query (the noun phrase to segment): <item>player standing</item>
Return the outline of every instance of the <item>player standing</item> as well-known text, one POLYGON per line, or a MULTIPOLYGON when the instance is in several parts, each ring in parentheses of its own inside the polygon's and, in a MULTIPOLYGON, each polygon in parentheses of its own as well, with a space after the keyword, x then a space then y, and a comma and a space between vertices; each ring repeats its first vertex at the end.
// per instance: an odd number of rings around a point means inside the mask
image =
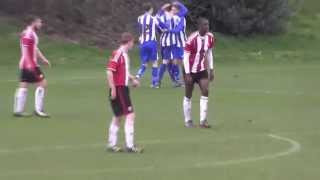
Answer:
POLYGON ((162 59, 162 63, 160 66, 158 76, 158 84, 160 85, 164 74, 168 66, 168 70, 172 80, 174 84, 174 86, 175 86, 179 85, 176 83, 172 73, 171 74, 170 64, 173 57, 173 48, 176 43, 176 34, 172 32, 169 30, 174 29, 175 21, 179 21, 179 17, 174 13, 178 9, 174 8, 172 4, 166 4, 162 6, 157 15, 159 17, 159 21, 163 24, 165 25, 165 29, 161 35, 160 38, 161 53, 162 59))
POLYGON ((176 18, 174 26, 174 29, 171 29, 170 32, 175 34, 176 42, 176 43, 173 47, 172 52, 173 60, 172 65, 171 72, 170 72, 174 78, 175 82, 179 85, 181 84, 180 79, 180 71, 179 66, 183 65, 182 64, 183 57, 185 44, 186 38, 186 20, 185 18, 188 13, 188 9, 180 2, 179 1, 175 1, 172 5, 172 9, 175 16, 176 15, 180 18, 176 18))
POLYGON ((42 26, 42 22, 41 18, 36 17, 32 17, 28 22, 28 26, 26 28, 21 34, 20 40, 21 52, 22 55, 20 61, 19 65, 20 73, 20 81, 19 88, 16 90, 14 102, 14 115, 18 117, 28 116, 24 111, 24 109, 27 97, 28 87, 31 84, 36 84, 37 87, 35 93, 35 115, 42 117, 49 117, 49 115, 44 112, 44 99, 46 92, 47 86, 47 82, 44 75, 41 71, 38 62, 38 58, 46 65, 50 66, 50 63, 44 55, 43 55, 38 47, 38 43, 39 41, 36 32, 40 30, 42 26))
POLYGON ((201 91, 200 104, 200 128, 211 128, 207 120, 207 116, 209 88, 209 79, 211 82, 214 78, 214 68, 213 49, 215 41, 213 34, 209 32, 209 21, 204 18, 199 18, 198 23, 198 30, 190 35, 187 41, 184 54, 184 58, 183 62, 184 66, 185 88, 185 96, 183 100, 183 106, 185 122, 185 127, 193 127, 193 122, 191 116, 191 99, 194 86, 196 82, 199 86, 201 91), (210 76, 209 78, 208 70, 209 70, 210 76))
POLYGON ((158 70, 158 64, 157 59, 158 61, 157 43, 156 32, 157 28, 159 28, 159 23, 157 19, 158 18, 153 17, 152 14, 154 10, 153 5, 150 3, 144 3, 143 6, 145 13, 142 15, 138 17, 138 21, 140 32, 139 43, 140 41, 140 53, 141 65, 137 73, 136 77, 139 79, 143 76, 146 70, 149 61, 150 62, 152 63, 152 78, 151 87, 156 88, 158 88, 157 82, 158 70))
POLYGON ((133 36, 129 33, 123 33, 121 36, 121 45, 117 50, 112 53, 112 56, 107 65, 107 80, 110 90, 110 101, 111 105, 114 115, 111 122, 109 129, 109 133, 107 149, 113 152, 120 152, 123 150, 117 146, 118 133, 120 126, 120 119, 123 115, 126 118, 124 128, 125 131, 126 149, 127 152, 131 152, 138 153, 142 152, 142 149, 135 146, 134 141, 134 129, 135 115, 131 101, 128 86, 130 80, 134 87, 139 86, 139 81, 135 77, 130 74, 129 69, 129 60, 128 51, 132 48, 134 44, 134 40, 133 36))

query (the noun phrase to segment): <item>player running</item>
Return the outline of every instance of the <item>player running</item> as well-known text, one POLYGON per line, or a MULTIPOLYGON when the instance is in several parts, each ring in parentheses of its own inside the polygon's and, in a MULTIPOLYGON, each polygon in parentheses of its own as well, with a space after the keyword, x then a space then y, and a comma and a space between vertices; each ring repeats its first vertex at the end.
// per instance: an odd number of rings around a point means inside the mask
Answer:
POLYGON ((200 104, 200 128, 210 128, 207 119, 208 102, 208 98, 209 80, 213 82, 214 76, 214 68, 213 49, 215 42, 214 35, 209 32, 209 21, 203 17, 198 20, 198 30, 190 35, 187 40, 185 49, 184 54, 184 58, 183 62, 184 66, 185 90, 185 96, 183 100, 183 106, 185 122, 185 127, 189 128, 194 127, 193 122, 191 116, 191 99, 194 86, 196 82, 199 86, 201 91, 200 104))
POLYGON ((157 28, 160 28, 159 22, 158 22, 157 18, 153 17, 152 14, 154 10, 153 5, 150 3, 146 3, 142 5, 146 13, 138 17, 138 21, 140 32, 139 43, 140 41, 140 51, 141 65, 137 73, 136 77, 139 79, 143 76, 147 68, 148 63, 151 62, 152 64, 152 74, 151 87, 154 88, 158 88, 157 80, 158 72, 158 64, 157 59, 158 61, 157 43, 156 32, 157 28))
POLYGON ((128 86, 130 80, 135 88, 139 85, 139 81, 135 77, 130 74, 129 69, 129 61, 128 51, 132 48, 134 44, 134 40, 133 36, 129 33, 123 33, 121 36, 121 43, 119 48, 112 53, 112 56, 107 65, 107 80, 110 90, 110 101, 111 105, 114 115, 111 122, 109 129, 109 133, 107 149, 112 152, 121 152, 123 148, 117 147, 118 133, 120 126, 120 119, 123 115, 126 118, 124 127, 125 133, 126 147, 125 149, 127 152, 140 153, 144 150, 143 149, 136 147, 134 143, 134 129, 135 115, 131 101, 128 86))
POLYGON ((40 30, 42 26, 42 19, 37 17, 33 17, 27 22, 28 26, 26 28, 21 34, 20 40, 21 52, 21 57, 19 65, 20 73, 20 81, 19 86, 16 91, 14 101, 14 116, 18 117, 31 116, 25 113, 24 110, 27 98, 28 88, 29 84, 36 84, 37 87, 35 93, 35 109, 34 114, 40 117, 49 117, 49 115, 44 112, 44 98, 46 93, 47 85, 47 80, 42 72, 38 63, 38 58, 46 65, 50 66, 50 63, 47 59, 41 52, 38 46, 39 41, 36 32, 40 30))

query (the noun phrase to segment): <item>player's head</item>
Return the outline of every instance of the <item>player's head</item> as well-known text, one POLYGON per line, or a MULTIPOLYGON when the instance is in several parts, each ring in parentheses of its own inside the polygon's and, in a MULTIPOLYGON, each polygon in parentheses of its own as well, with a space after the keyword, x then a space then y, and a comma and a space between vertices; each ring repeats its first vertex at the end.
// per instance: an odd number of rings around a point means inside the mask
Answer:
POLYGON ((42 19, 40 17, 36 16, 31 15, 33 16, 28 16, 26 19, 26 23, 28 26, 32 26, 35 30, 40 30, 43 25, 42 19))
POLYGON ((153 5, 151 2, 145 2, 144 4, 143 2, 142 8, 143 6, 143 10, 146 12, 150 12, 148 13, 152 14, 154 10, 153 5))
POLYGON ((176 2, 173 2, 171 6, 171 10, 172 14, 178 15, 176 14, 178 14, 180 10, 178 4, 177 6, 176 2))
POLYGON ((198 30, 200 34, 201 35, 205 35, 209 30, 209 23, 208 19, 201 17, 198 19, 198 30))
POLYGON ((121 34, 121 45, 126 46, 128 50, 133 48, 134 44, 134 38, 132 34, 128 32, 125 32, 121 34))
POLYGON ((172 4, 168 3, 167 3, 162 6, 164 7, 162 7, 164 11, 171 12, 172 8, 172 4))

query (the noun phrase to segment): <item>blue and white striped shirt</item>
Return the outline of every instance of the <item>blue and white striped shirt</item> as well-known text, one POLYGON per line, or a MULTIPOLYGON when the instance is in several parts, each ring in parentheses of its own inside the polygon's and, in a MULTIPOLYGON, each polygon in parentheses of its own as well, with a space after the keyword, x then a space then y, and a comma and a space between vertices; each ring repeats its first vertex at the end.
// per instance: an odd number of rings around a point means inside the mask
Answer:
POLYGON ((185 47, 186 39, 187 39, 186 34, 186 19, 184 18, 180 18, 179 24, 176 24, 175 27, 178 32, 173 31, 175 34, 176 32, 176 42, 177 40, 176 46, 181 48, 185 47))
POLYGON ((142 44, 146 42, 153 41, 157 41, 156 34, 157 27, 159 26, 159 22, 158 22, 157 18, 153 17, 151 14, 147 13, 144 14, 138 17, 138 22, 140 31, 140 35, 139 40, 141 45, 142 44))
POLYGON ((160 16, 160 19, 161 23, 165 24, 166 28, 167 31, 163 32, 160 38, 160 43, 162 47, 166 47, 170 46, 175 45, 177 44, 177 40, 176 33, 170 31, 174 29, 176 25, 180 22, 180 17, 178 16, 171 16, 167 13, 164 13, 164 14, 160 16))

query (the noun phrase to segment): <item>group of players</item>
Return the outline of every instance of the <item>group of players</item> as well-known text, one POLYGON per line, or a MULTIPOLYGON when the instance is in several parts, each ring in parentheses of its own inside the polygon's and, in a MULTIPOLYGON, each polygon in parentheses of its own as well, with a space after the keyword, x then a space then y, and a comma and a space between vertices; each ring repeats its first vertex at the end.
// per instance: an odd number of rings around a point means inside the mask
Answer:
POLYGON ((151 3, 145 3, 143 6, 145 13, 138 17, 138 21, 140 33, 139 41, 140 43, 140 49, 141 65, 136 76, 139 80, 143 76, 149 62, 152 64, 152 78, 151 87, 155 88, 159 88, 164 74, 167 68, 174 87, 178 87, 182 85, 182 82, 180 78, 180 72, 179 65, 183 58, 183 54, 186 38, 186 17, 188 10, 181 2, 174 2, 171 4, 164 4, 154 17, 153 15, 154 9, 151 3), (158 69, 158 43, 157 34, 160 34, 159 42, 161 53, 162 63, 158 69))
MULTIPOLYGON (((140 153, 144 149, 136 146, 134 142, 134 129, 135 115, 130 96, 129 89, 130 81, 133 87, 140 86, 140 81, 147 67, 148 62, 152 62, 152 77, 151 86, 156 89, 160 86, 163 75, 167 67, 171 78, 175 86, 181 86, 183 82, 185 89, 185 95, 183 99, 184 125, 188 128, 195 127, 191 117, 191 98, 195 83, 199 85, 201 91, 200 104, 200 117, 199 128, 210 128, 207 119, 209 82, 214 79, 213 49, 215 41, 213 34, 209 32, 209 21, 204 18, 199 18, 198 23, 198 30, 186 38, 186 16, 188 12, 187 8, 179 2, 172 2, 174 3, 164 5, 158 12, 156 16, 152 16, 153 10, 152 4, 148 3, 144 4, 145 13, 137 18, 140 26, 140 37, 139 37, 141 57, 141 65, 136 76, 130 74, 129 58, 128 51, 133 48, 135 39, 131 33, 126 32, 121 35, 119 48, 114 51, 106 66, 107 76, 107 83, 110 89, 109 94, 110 103, 114 115, 109 127, 107 149, 113 152, 120 152, 124 150, 127 152, 140 153), (125 135, 125 150, 118 146, 118 132, 120 128, 120 118, 125 117, 124 129, 125 135), (160 40, 162 63, 158 70, 157 39, 157 31, 161 33, 160 40), (184 81, 180 81, 180 66, 182 66, 184 81)), ((44 63, 50 66, 50 63, 38 48, 38 37, 36 33, 42 26, 42 20, 39 18, 34 18, 30 22, 26 29, 22 32, 20 40, 22 54, 19 66, 20 70, 20 84, 16 91, 14 103, 14 115, 18 117, 25 116, 24 109, 29 84, 37 84, 35 95, 35 115, 42 117, 50 117, 44 110, 44 100, 47 84, 47 82, 39 67, 38 58, 44 63)))

